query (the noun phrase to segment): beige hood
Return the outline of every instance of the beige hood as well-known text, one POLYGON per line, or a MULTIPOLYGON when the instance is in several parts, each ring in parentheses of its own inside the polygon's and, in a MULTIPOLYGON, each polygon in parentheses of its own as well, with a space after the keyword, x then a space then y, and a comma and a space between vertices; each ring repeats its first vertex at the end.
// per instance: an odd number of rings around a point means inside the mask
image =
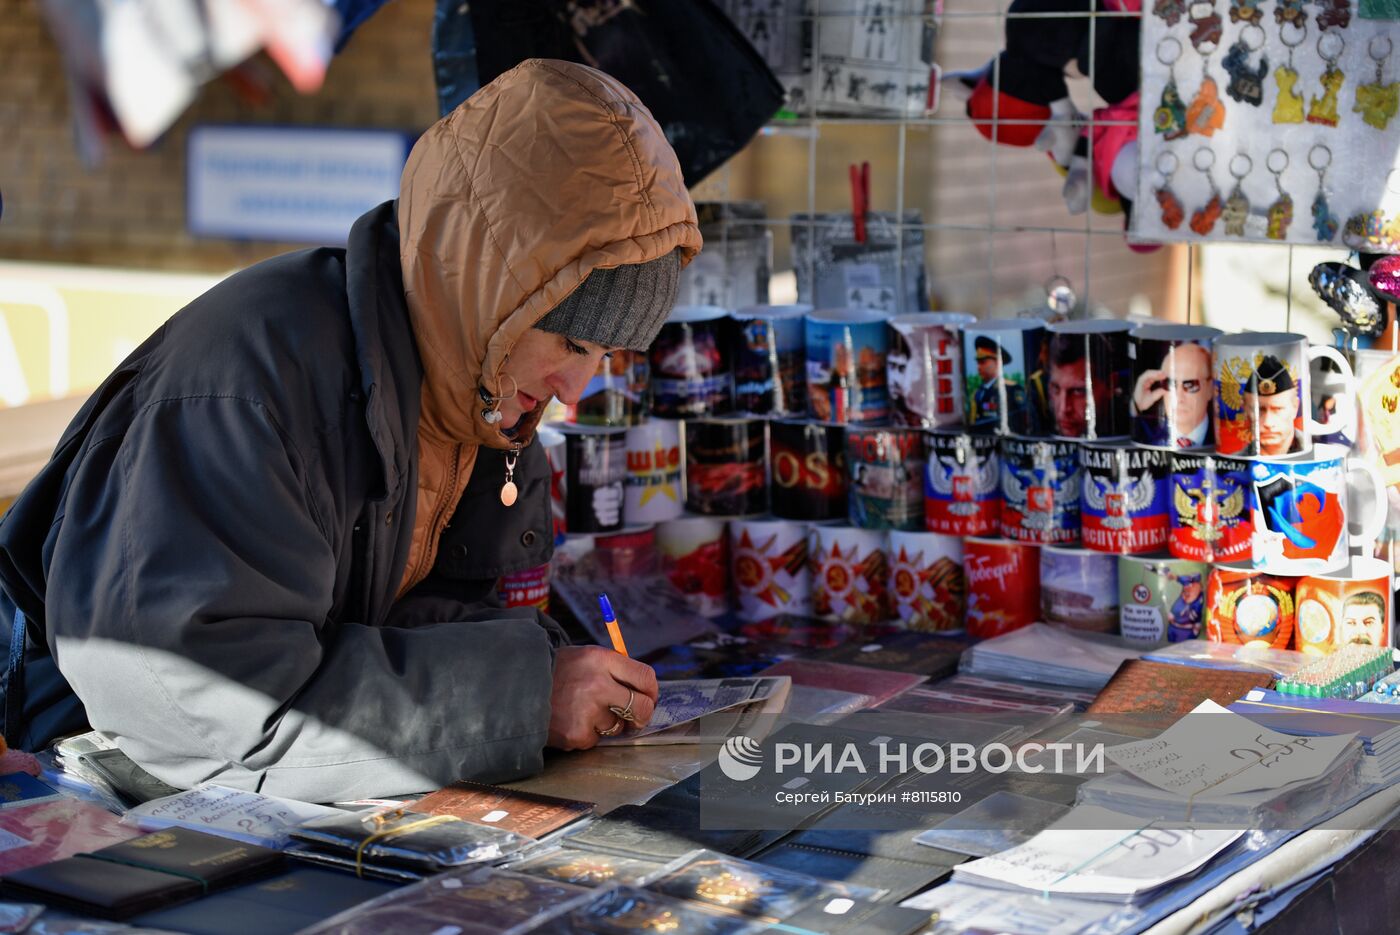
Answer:
POLYGON ((400 248, 406 296, 425 372, 420 436, 437 443, 465 442, 504 448, 531 438, 538 414, 512 440, 482 419, 478 385, 497 391, 501 366, 517 339, 574 290, 593 269, 649 261, 680 247, 687 263, 702 247, 695 211, 675 155, 651 114, 627 87, 600 71, 564 61, 527 60, 490 83, 427 131, 415 145, 403 173, 399 206, 400 248))
POLYGON ((696 216, 675 155, 651 114, 625 86, 602 72, 563 61, 528 60, 494 80, 429 129, 414 146, 403 172, 398 210, 404 290, 424 371, 418 440, 419 466, 412 542, 398 593, 402 595, 428 575, 440 537, 471 477, 479 445, 503 449, 530 442, 542 413, 527 415, 511 438, 484 420, 479 386, 500 396, 502 365, 519 337, 581 284, 593 269, 651 261, 679 248, 686 264, 702 247, 696 216))

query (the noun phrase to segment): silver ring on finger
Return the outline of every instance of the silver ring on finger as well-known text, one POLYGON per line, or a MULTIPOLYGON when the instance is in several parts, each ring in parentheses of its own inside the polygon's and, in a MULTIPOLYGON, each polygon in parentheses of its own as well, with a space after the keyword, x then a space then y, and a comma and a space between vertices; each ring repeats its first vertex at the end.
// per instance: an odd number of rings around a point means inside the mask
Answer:
POLYGON ((633 710, 633 705, 635 698, 635 691, 629 689, 629 697, 625 707, 609 706, 609 711, 622 721, 635 724, 636 720, 633 710))

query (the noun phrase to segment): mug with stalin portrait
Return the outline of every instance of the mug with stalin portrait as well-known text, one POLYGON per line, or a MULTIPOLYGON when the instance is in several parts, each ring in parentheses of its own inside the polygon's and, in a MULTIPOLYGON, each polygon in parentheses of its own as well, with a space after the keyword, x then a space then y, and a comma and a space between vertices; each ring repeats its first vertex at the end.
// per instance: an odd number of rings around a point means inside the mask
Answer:
MULTIPOLYGON (((1229 455, 1277 457, 1309 453, 1315 436, 1325 436, 1337 431, 1339 426, 1317 422, 1307 410, 1311 400, 1309 362, 1326 357, 1336 366, 1345 395, 1355 396, 1356 382, 1350 365, 1337 349, 1322 345, 1310 345, 1302 335, 1287 333, 1245 333, 1219 336, 1213 342, 1216 406, 1216 444, 1219 454, 1229 455)), ((1349 434, 1355 432, 1353 413, 1349 434)))

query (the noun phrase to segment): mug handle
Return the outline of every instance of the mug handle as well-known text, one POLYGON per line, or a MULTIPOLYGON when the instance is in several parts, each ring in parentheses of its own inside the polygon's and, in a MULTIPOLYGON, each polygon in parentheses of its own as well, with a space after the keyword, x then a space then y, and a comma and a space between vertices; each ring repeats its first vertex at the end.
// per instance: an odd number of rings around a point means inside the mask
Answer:
POLYGON ((1343 377, 1344 389, 1339 395, 1348 400, 1346 416, 1348 422, 1345 428, 1339 429, 1334 425, 1319 423, 1312 417, 1312 399, 1302 400, 1307 409, 1308 415, 1305 421, 1306 428, 1309 438, 1341 432, 1349 439, 1355 439, 1357 432, 1357 405, 1358 383, 1350 362, 1334 347, 1327 345, 1313 345, 1308 349, 1307 358, 1310 363, 1320 358, 1327 358, 1338 366, 1343 377))
POLYGON ((1359 473, 1367 475, 1373 485, 1372 497, 1375 501, 1371 509, 1361 511, 1365 519, 1361 532, 1350 537, 1354 545, 1358 542, 1373 544, 1381 536, 1387 521, 1389 508, 1385 482, 1377 468, 1368 460, 1360 458, 1349 458, 1347 465, 1348 486, 1352 474, 1359 473))

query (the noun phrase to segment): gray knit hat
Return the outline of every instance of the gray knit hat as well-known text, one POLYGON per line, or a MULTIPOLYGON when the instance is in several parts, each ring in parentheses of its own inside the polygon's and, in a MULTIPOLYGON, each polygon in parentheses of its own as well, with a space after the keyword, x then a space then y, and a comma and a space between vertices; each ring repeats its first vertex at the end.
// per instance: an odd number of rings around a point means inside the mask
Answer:
POLYGON ((680 254, 678 250, 647 262, 592 271, 574 292, 541 319, 535 328, 606 346, 643 351, 648 349, 677 300, 680 254))

